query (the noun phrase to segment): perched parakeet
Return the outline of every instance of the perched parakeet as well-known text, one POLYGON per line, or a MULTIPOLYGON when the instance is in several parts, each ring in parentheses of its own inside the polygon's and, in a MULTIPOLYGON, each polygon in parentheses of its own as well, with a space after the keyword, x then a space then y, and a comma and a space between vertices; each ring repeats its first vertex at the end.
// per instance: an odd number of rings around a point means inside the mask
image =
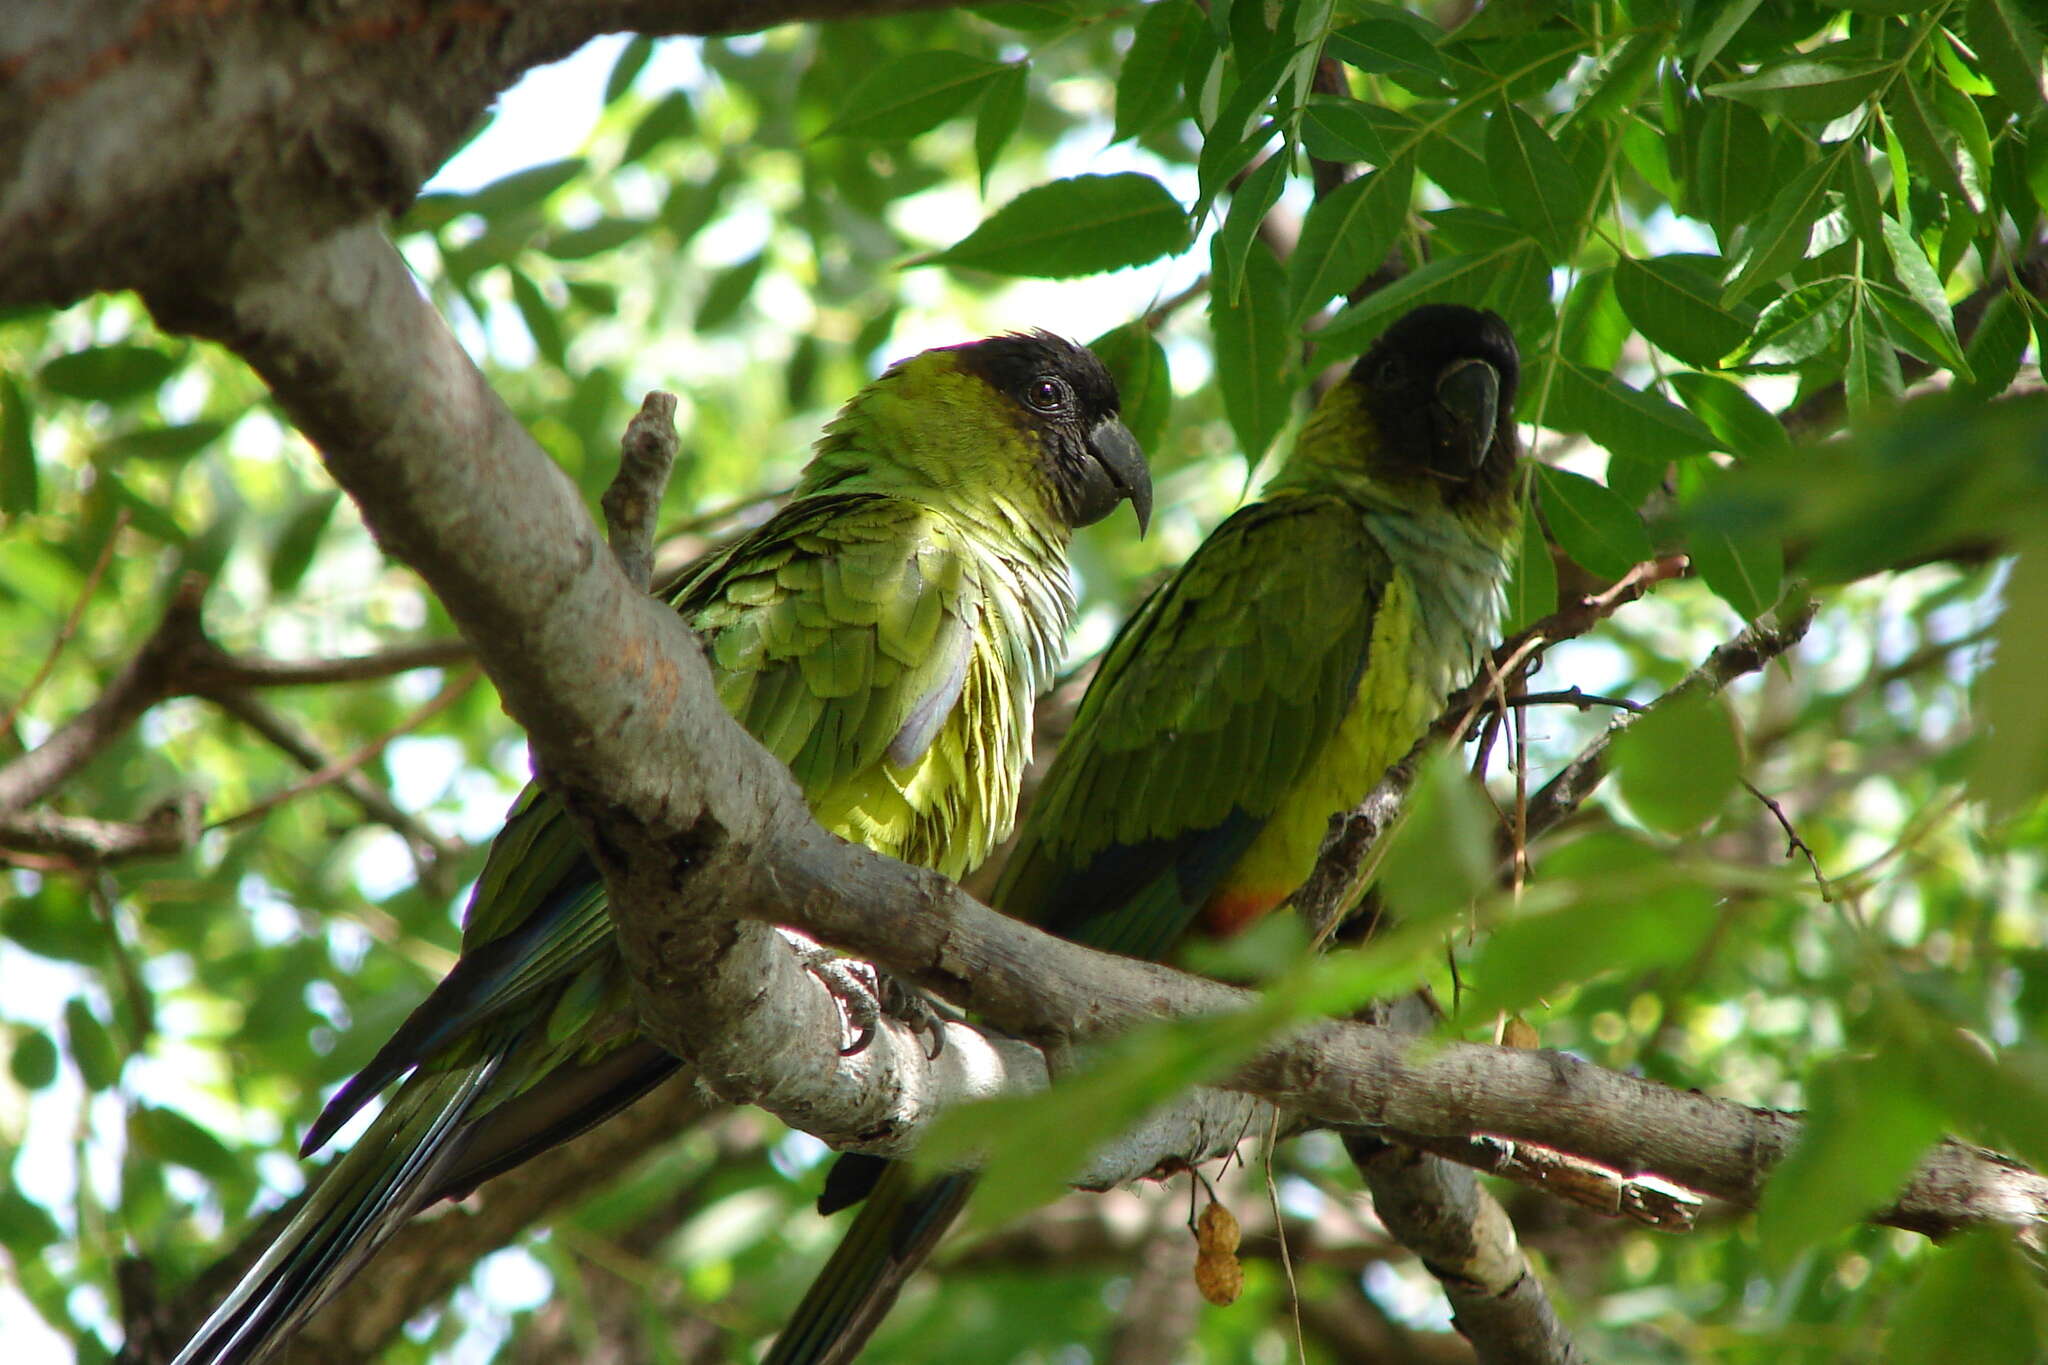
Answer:
MULTIPOLYGON (((1008 833, 1031 733, 1033 699, 1052 679, 1073 603, 1064 555, 1071 529, 1101 519, 1127 498, 1145 526, 1151 491, 1142 455, 1120 420, 1115 382, 1091 351, 1041 331, 928 351, 892 367, 830 422, 791 500, 776 516, 680 582, 670 600, 702 636, 723 702, 763 746, 790 767, 827 830, 958 878, 1008 833)), ((411 1072, 360 1141, 330 1168, 295 1219, 177 1358, 178 1364, 258 1361, 278 1345, 413 1214, 600 1122, 675 1070, 676 1060, 639 1036, 599 877, 563 809, 539 788, 528 788, 495 842, 468 905, 460 961, 366 1068, 336 1094, 305 1140, 314 1151, 373 1096, 411 1072)))
MULTIPOLYGON (((1087 945, 1142 958, 1164 958, 1187 931, 1233 934, 1283 903, 1310 873, 1331 815, 1355 805, 1428 729, 1451 692, 1471 679, 1497 635, 1506 578, 1519 531, 1512 415, 1520 362, 1511 332, 1492 312, 1438 304, 1414 309, 1392 325, 1318 405, 1262 498, 1228 518, 1115 638, 1046 777, 991 899, 995 908, 1087 945)), ((919 1182, 903 1164, 847 1155, 829 1177, 820 1210, 868 1201, 767 1357, 771 1365, 850 1361, 967 1198, 974 1177, 960 1172, 919 1182)))

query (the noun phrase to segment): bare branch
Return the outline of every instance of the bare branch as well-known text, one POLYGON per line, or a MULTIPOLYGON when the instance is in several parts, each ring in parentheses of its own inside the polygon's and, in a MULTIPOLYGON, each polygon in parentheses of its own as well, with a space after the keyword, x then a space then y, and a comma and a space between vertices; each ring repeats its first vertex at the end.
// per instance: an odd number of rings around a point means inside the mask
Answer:
POLYGON ((200 832, 200 799, 189 792, 157 808, 139 822, 113 822, 68 815, 41 809, 0 817, 0 849, 52 856, 76 866, 101 865, 133 858, 173 856, 191 847, 200 832))
POLYGON ((613 552, 627 581, 644 591, 650 586, 654 557, 655 526, 660 504, 677 454, 678 442, 674 424, 677 402, 673 394, 657 391, 649 392, 622 438, 619 471, 601 499, 613 552))
POLYGON ((1436 1156, 1539 1190, 1606 1217, 1622 1218, 1664 1231, 1685 1232, 1694 1230, 1706 1201, 1697 1194, 1651 1174, 1625 1176, 1616 1170, 1540 1145, 1484 1135, 1468 1138, 1410 1138, 1411 1145, 1436 1156))
POLYGON ((418 669, 446 667, 468 661, 474 656, 466 640, 424 640, 361 656, 304 660, 278 660, 260 656, 229 655, 215 650, 204 651, 181 667, 181 683, 189 691, 202 694, 218 689, 311 686, 378 680, 418 669))
POLYGON ((0 737, 12 737, 17 720, 46 681, 82 621, 84 613, 108 567, 121 534, 132 515, 126 506, 116 510, 112 523, 105 534, 99 553, 90 569, 72 606, 36 671, 0 719, 0 737))
POLYGON ((349 763, 332 761, 297 724, 242 688, 221 688, 205 693, 207 699, 257 733, 321 781, 320 786, 331 781, 372 819, 390 828, 406 840, 426 874, 435 864, 454 855, 456 849, 401 809, 384 790, 349 763))
POLYGON ((1467 1170, 1406 1146, 1354 1134, 1346 1139, 1347 1149, 1371 1188, 1376 1213, 1403 1245, 1414 1251, 1442 1286, 1453 1311, 1453 1325, 1471 1342, 1481 1365, 1584 1365, 1585 1360, 1562 1325, 1542 1285, 1521 1250, 1508 1216, 1467 1170))
MULTIPOLYGON (((461 699, 481 679, 481 671, 473 666, 449 681, 433 699, 413 712, 404 721, 345 756, 325 764, 300 781, 271 794, 239 812, 213 821, 209 828, 231 828, 254 821, 303 794, 337 782, 345 782, 382 754, 392 741, 411 732, 461 699)), ((227 689, 238 705, 253 704, 253 700, 237 690, 227 689)), ((441 843, 430 845, 438 859, 454 851, 441 843)), ((364 780, 365 789, 381 797, 381 792, 364 780)), ((407 829, 397 830, 407 836, 407 829)))
POLYGON ((42 744, 0 766, 0 813, 19 811, 49 796, 87 762, 126 732, 146 710, 179 692, 179 661, 203 644, 199 609, 207 586, 204 580, 190 575, 177 586, 162 620, 143 647, 93 704, 54 731, 42 744))

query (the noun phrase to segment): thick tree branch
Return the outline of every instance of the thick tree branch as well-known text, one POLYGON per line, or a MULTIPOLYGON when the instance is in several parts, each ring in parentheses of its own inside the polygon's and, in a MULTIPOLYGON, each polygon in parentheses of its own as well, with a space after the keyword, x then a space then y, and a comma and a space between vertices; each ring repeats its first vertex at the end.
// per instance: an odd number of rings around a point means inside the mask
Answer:
POLYGON ((200 830, 200 804, 196 794, 187 794, 162 805, 137 822, 115 822, 62 814, 44 808, 0 817, 0 850, 52 856, 74 865, 98 865, 130 858, 172 856, 192 846, 200 830))
POLYGON ((133 4, 118 0, 21 0, 0 29, 0 306, 64 304, 91 293, 127 289, 159 293, 243 271, 407 203, 502 91, 528 68, 564 57, 591 38, 625 28, 648 34, 730 35, 790 23, 949 7, 955 0, 497 0, 462 5, 420 0, 364 0, 350 4, 133 4))
POLYGON ((1396 1239, 1416 1253, 1442 1286, 1453 1310, 1453 1325, 1470 1341, 1482 1365, 1584 1365, 1585 1360, 1558 1319, 1545 1290, 1523 1255, 1507 1216, 1470 1171, 1404 1145, 1353 1134, 1346 1145, 1372 1192, 1375 1210, 1396 1239))

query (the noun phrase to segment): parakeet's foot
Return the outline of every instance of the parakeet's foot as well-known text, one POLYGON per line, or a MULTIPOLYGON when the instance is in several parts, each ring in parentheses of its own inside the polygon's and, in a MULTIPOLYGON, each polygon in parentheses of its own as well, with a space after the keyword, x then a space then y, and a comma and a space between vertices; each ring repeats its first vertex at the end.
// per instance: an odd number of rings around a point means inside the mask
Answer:
POLYGON ((942 1049, 945 1018, 920 991, 888 972, 864 962, 843 957, 829 949, 792 934, 784 934, 805 968, 818 978, 844 1007, 855 1037, 839 1051, 842 1056, 856 1055, 871 1045, 884 1016, 902 1022, 922 1039, 928 1038, 927 1057, 935 1059, 942 1049))
POLYGON ((819 979, 841 1004, 854 1031, 853 1041, 839 1050, 842 1056, 856 1055, 871 1044, 882 1017, 884 993, 870 965, 843 957, 821 945, 787 935, 804 968, 819 979))
POLYGON ((903 1023, 918 1037, 930 1037, 926 1052, 928 1059, 935 1060, 943 1050, 946 1016, 919 990, 886 970, 875 968, 882 1009, 886 1015, 903 1023))

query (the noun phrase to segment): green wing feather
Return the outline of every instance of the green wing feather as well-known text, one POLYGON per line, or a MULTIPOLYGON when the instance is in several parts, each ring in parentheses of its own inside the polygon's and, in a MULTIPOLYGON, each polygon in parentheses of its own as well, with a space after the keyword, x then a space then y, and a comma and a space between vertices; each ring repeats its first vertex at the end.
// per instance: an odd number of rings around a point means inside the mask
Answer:
POLYGON ((1148 600, 1113 644, 1028 819, 992 900, 998 908, 1072 939, 1136 956, 1162 956, 1208 902, 1329 744, 1351 710, 1371 652, 1375 616, 1391 572, 1384 552, 1365 530, 1355 507, 1333 495, 1295 495, 1251 505, 1220 526, 1176 576, 1148 600))

